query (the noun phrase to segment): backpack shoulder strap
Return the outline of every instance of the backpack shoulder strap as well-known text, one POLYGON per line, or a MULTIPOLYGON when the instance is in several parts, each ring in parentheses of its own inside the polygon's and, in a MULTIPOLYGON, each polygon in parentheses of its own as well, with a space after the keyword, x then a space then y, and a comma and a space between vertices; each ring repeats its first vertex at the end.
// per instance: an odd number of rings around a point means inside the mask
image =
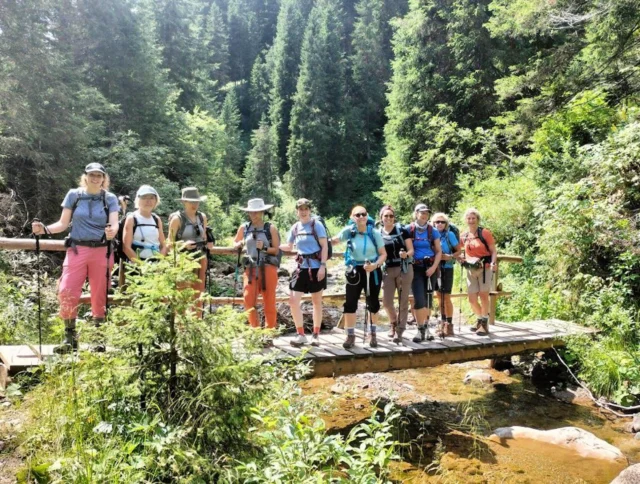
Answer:
POLYGON ((479 226, 477 230, 477 236, 484 245, 488 252, 492 252, 491 251, 487 242, 483 235, 483 230, 485 229, 481 226, 479 226))
POLYGON ((155 223, 157 229, 159 229, 160 225, 160 219, 158 215, 154 213, 152 213, 152 217, 155 223))
POLYGON ((264 231, 267 238, 268 242, 271 247, 272 244, 272 236, 270 231, 271 225, 271 223, 269 222, 265 222, 264 225, 264 231))

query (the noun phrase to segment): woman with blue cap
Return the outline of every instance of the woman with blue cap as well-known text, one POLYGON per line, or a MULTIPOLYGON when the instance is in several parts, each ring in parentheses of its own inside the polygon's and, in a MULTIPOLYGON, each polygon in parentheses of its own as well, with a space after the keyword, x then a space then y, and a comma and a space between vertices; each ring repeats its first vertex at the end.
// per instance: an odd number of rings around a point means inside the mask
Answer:
POLYGON ((67 249, 58 289, 58 297, 60 304, 59 314, 65 324, 65 336, 64 343, 56 348, 55 352, 62 353, 77 349, 76 317, 83 285, 88 277, 91 294, 91 307, 93 320, 98 325, 105 320, 107 301, 107 283, 113 261, 112 257, 107 258, 108 246, 116 235, 118 230, 118 214, 119 206, 117 197, 108 191, 110 180, 105 168, 100 163, 91 163, 86 166, 77 188, 69 190, 62 203, 62 211, 59 221, 49 225, 45 225, 37 221, 32 224, 32 230, 35 235, 62 233, 71 225, 70 235, 65 240, 67 249))

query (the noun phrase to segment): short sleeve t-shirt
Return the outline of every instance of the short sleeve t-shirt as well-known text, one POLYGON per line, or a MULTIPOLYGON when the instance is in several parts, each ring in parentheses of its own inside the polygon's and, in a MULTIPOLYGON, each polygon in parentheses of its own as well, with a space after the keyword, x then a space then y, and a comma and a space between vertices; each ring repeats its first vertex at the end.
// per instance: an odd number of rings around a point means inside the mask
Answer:
MULTIPOLYGON (((413 233, 414 259, 419 262, 425 258, 435 257, 435 253, 432 247, 432 242, 441 238, 439 231, 432 227, 430 229, 428 227, 422 230, 416 225, 413 233), (429 238, 429 230, 431 231, 431 238, 429 238)), ((411 225, 407 226, 407 228, 411 234, 411 225)))
MULTIPOLYGON (((475 233, 466 232, 460 236, 464 243, 465 253, 465 257, 475 257, 479 258, 489 256, 492 254, 477 235, 477 232, 475 233)), ((482 228, 482 235, 488 246, 496 243, 491 232, 487 228, 482 228)))
POLYGON ((380 231, 384 244, 387 255, 386 264, 387 267, 397 267, 401 265, 400 250, 402 249, 407 250, 404 241, 411 238, 409 231, 405 228, 396 223, 390 233, 386 234, 382 228, 380 231))
MULTIPOLYGON (((73 209, 74 203, 79 199, 72 216, 72 226, 70 234, 71 238, 75 240, 92 241, 99 241, 103 239, 106 224, 108 223, 108 218, 105 212, 102 192, 91 196, 82 188, 76 188, 69 191, 66 195, 62 203, 62 207, 66 209, 73 209)), ((118 199, 115 195, 107 191, 104 195, 109 214, 114 213, 118 213, 119 209, 118 199)))
MULTIPOLYGON (((324 225, 317 221, 310 221, 304 224, 301 222, 296 222, 289 231, 287 239, 289 244, 295 244, 298 254, 305 256, 317 254, 322 248, 314 236, 314 230, 318 239, 327 238, 327 234, 324 225)), ((316 258, 304 258, 301 267, 307 269, 310 265, 312 269, 316 269, 320 267, 320 260, 316 258)))
MULTIPOLYGON (((454 233, 448 230, 448 231, 441 233, 441 249, 443 254, 451 255, 455 252, 455 248, 459 242, 454 233)), ((451 268, 455 265, 453 260, 448 260, 444 262, 443 267, 447 268, 451 268)))
POLYGON ((349 225, 342 229, 337 236, 343 242, 351 241, 353 247, 351 257, 359 264, 363 264, 367 260, 371 262, 375 262, 379 256, 376 247, 380 248, 384 246, 384 242, 380 233, 377 229, 372 229, 371 236, 369 234, 356 232, 355 236, 351 240, 351 232, 354 227, 349 225), (375 245, 371 237, 375 238, 375 245))

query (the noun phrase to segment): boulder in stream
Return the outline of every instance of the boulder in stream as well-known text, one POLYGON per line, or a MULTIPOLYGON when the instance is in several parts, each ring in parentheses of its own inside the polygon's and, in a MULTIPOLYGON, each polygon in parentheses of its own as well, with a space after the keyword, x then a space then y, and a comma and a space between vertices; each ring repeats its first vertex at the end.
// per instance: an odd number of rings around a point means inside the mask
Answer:
POLYGON ((623 453, 617 448, 598 438, 591 433, 576 427, 565 427, 544 431, 526 427, 513 426, 511 427, 505 427, 496 429, 490 437, 491 440, 498 442, 509 439, 528 439, 555 445, 572 450, 582 457, 600 459, 627 465, 627 460, 623 453))
POLYGON ((640 413, 638 413, 633 416, 632 427, 633 432, 640 432, 640 413))
POLYGON ((640 464, 636 464, 631 466, 630 466, 621 472, 610 484, 635 484, 640 483, 640 464))
POLYGON ((493 382, 493 378, 492 375, 482 370, 472 370, 467 372, 463 380, 463 384, 469 384, 473 382, 477 382, 485 384, 489 384, 493 382))

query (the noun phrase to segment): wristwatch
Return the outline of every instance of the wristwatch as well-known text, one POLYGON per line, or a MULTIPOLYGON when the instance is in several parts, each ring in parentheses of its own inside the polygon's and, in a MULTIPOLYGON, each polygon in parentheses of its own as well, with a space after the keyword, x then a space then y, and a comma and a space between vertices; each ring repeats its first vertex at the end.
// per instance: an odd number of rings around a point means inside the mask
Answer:
POLYGON ((320 262, 321 267, 322 266, 326 266, 326 262, 320 262))

